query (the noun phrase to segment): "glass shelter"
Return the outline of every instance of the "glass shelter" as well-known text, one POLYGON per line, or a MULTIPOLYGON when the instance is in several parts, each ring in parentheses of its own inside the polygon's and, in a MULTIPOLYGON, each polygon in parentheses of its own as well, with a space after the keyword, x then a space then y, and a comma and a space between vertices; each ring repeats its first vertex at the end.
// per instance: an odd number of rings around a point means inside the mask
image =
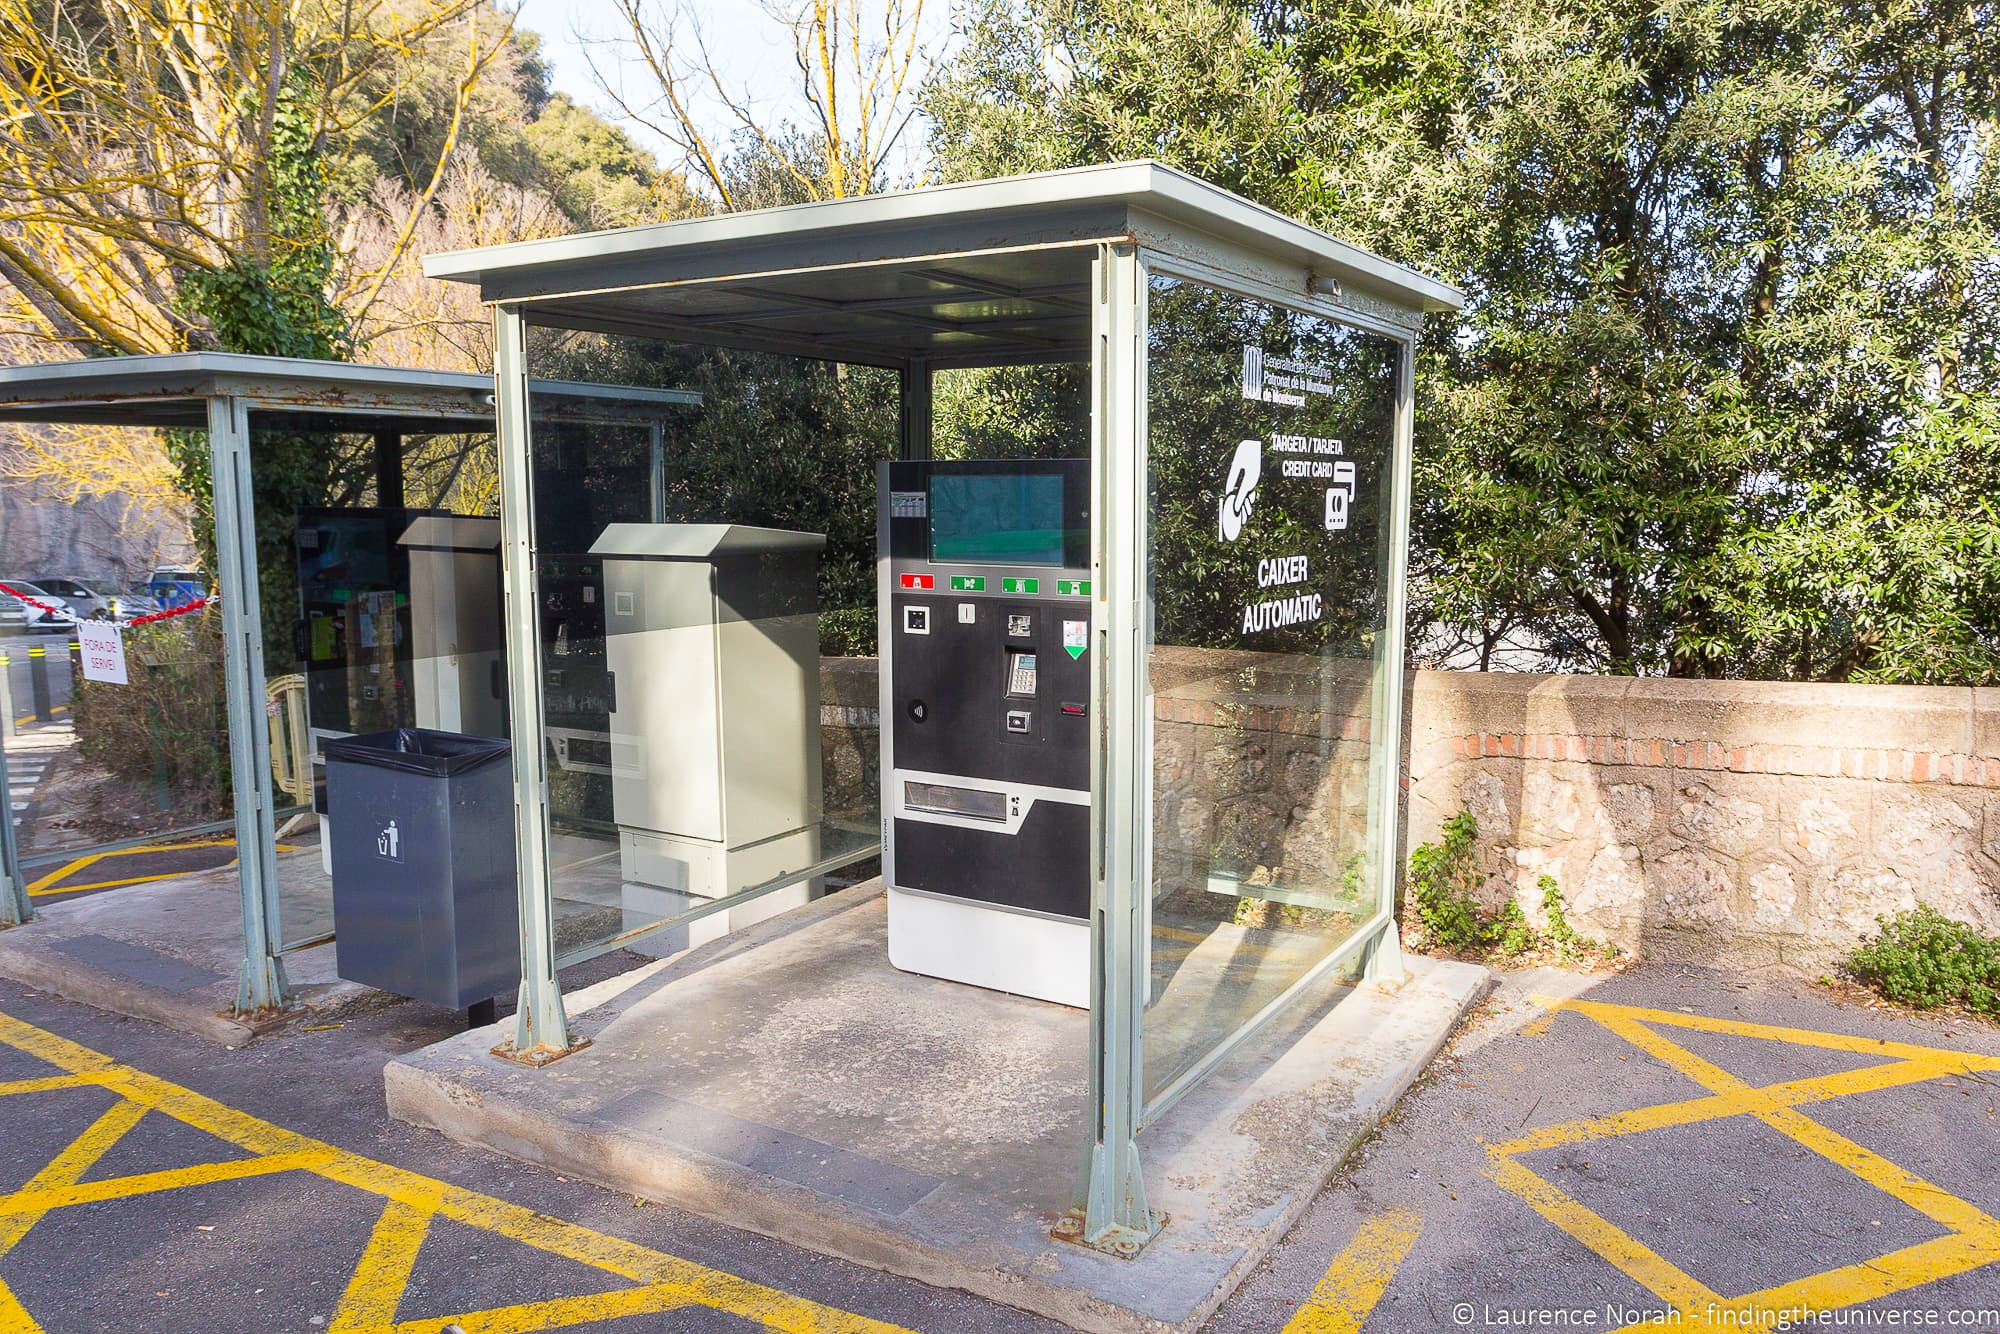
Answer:
POLYGON ((1085 1243, 1129 1252, 1156 1230, 1139 1167, 1139 1132, 1276 1014, 1363 971, 1401 973, 1393 906, 1414 342, 1425 314, 1459 306, 1456 290, 1174 170, 1143 161, 829 202, 431 256, 431 276, 476 284, 493 311, 509 680, 512 735, 548 738, 515 751, 524 966, 512 1048, 522 1060, 555 1060, 572 1046, 557 970, 613 947, 668 950, 880 872, 887 887, 891 963, 907 972, 1089 1008, 1092 1128, 1073 1231, 1085 1243), (658 439, 554 419, 543 379, 699 390, 658 439))
MULTIPOLYGON (((54 654, 74 738, 59 754, 88 757, 90 787, 122 798, 122 805, 62 812, 17 840, 12 826, 0 834, 0 922, 17 923, 69 896, 135 884, 93 870, 107 854, 146 849, 174 876, 234 864, 241 903, 243 953, 235 1010, 254 1014, 294 1003, 286 963, 333 940, 332 879, 320 854, 304 846, 322 777, 316 751, 324 738, 400 726, 504 736, 506 691, 500 630, 491 380, 469 373, 193 351, 0 368, 0 423, 49 428, 157 429, 207 464, 213 527, 197 544, 210 568, 184 570, 185 587, 156 599, 146 587, 119 589, 123 680, 104 688, 73 681, 66 644, 82 631, 73 624, 32 651, 54 654)), ((700 400, 685 390, 537 384, 551 427, 624 434, 656 446, 668 418, 700 400)), ((656 485, 644 447, 638 492, 656 485)), ((6 637, 0 651, 18 658, 30 641, 6 637)))

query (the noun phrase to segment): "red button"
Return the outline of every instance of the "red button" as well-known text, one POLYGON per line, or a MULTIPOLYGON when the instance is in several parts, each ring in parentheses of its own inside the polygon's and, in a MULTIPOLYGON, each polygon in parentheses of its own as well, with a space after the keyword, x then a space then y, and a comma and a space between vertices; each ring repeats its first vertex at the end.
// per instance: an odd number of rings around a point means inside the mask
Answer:
POLYGON ((932 589, 934 585, 934 577, 929 575, 906 574, 900 576, 902 587, 906 589, 932 589))

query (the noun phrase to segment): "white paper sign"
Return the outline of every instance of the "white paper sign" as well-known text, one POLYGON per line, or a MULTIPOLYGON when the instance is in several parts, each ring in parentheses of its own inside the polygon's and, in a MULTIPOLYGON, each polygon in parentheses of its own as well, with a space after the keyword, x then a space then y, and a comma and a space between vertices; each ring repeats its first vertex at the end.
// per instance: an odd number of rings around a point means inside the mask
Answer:
POLYGON ((86 620, 77 625, 84 679, 117 684, 129 684, 127 669, 120 630, 112 621, 86 620))

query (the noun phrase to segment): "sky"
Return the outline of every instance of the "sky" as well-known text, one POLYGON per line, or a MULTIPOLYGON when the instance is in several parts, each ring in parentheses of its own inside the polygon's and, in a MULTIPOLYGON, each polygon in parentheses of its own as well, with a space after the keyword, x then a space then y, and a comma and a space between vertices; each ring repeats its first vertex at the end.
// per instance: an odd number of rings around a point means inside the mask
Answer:
MULTIPOLYGON (((807 119, 788 33, 754 0, 677 0, 682 10, 698 20, 726 83, 734 92, 745 93, 761 115, 771 111, 770 121, 807 119)), ((517 24, 541 34, 544 54, 552 66, 554 88, 595 109, 672 165, 679 153, 639 123, 625 119, 597 86, 584 53, 586 40, 624 33, 624 22, 612 0, 519 0, 517 24)), ((923 44, 937 53, 950 38, 950 0, 927 0, 922 9, 923 44)), ((732 122, 711 94, 698 105, 697 115, 715 137, 725 137, 732 122)), ((650 76, 642 67, 626 71, 628 96, 648 87, 650 76)), ((616 61, 611 49, 599 45, 594 52, 601 67, 610 68, 616 61)), ((921 146, 924 129, 915 125, 905 135, 911 149, 921 146)), ((879 5, 864 0, 864 10, 879 13, 879 5)), ((650 0, 655 5, 676 0, 650 0)))

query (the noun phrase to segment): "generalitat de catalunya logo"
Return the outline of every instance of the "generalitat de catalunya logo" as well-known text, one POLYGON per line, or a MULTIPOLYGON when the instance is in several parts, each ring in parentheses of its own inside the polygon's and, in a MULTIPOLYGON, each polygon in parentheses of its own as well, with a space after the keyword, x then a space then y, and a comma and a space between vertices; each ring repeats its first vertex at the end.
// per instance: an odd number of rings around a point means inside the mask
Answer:
POLYGON ((1261 475, 1261 440, 1247 438, 1238 445, 1225 477, 1219 505, 1219 530, 1222 541, 1236 541, 1252 512, 1261 475))

